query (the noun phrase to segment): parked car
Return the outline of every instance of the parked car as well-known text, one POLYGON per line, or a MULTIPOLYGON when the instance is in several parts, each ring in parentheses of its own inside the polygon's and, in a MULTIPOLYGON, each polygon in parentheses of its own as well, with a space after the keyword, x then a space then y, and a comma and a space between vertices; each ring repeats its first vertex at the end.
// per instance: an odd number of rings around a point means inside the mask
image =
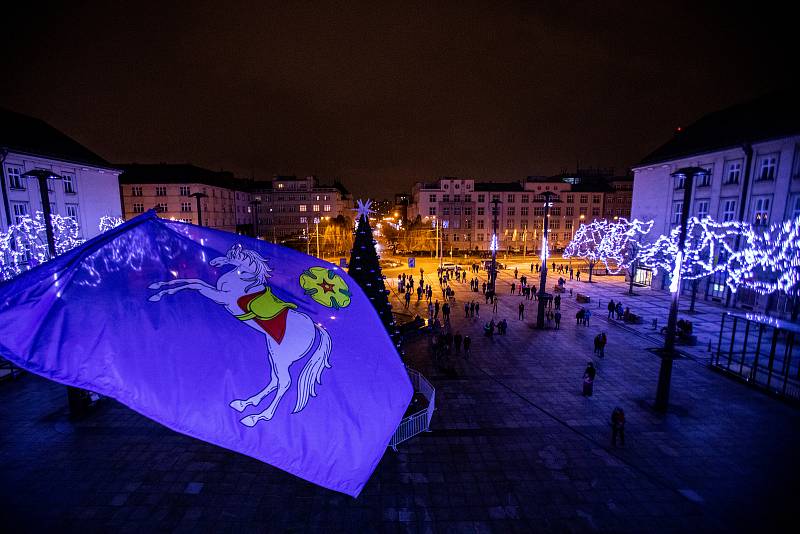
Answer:
POLYGON ((450 262, 446 262, 442 263, 441 268, 446 271, 454 271, 458 270, 458 266, 454 263, 450 262))
POLYGON ((380 267, 383 269, 390 269, 400 267, 402 266, 402 264, 396 261, 386 259, 388 260, 380 260, 380 267))
MULTIPOLYGON (((493 260, 489 259, 488 260, 484 260, 482 263, 482 267, 486 270, 492 269, 491 268, 492 261, 493 260)), ((496 261, 496 267, 499 271, 500 270, 506 269, 506 265, 499 261, 496 261)))

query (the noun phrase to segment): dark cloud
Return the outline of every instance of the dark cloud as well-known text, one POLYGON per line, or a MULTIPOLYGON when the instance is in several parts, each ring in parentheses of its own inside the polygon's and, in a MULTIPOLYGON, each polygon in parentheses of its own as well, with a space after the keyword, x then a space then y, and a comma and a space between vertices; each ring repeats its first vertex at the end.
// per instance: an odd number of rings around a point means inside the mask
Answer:
POLYGON ((366 2, 354 8, 343 3, 233 2, 174 3, 118 2, 34 4, 7 13, 3 36, 5 82, 0 88, 0 105, 42 117, 114 162, 187 161, 248 175, 309 174, 341 178, 355 193, 381 196, 410 188, 411 181, 445 175, 461 175, 492 179, 514 179, 530 174, 548 174, 576 164, 627 168, 671 135, 672 129, 710 111, 782 86, 788 81, 797 49, 791 42, 790 16, 769 3, 740 7, 730 4, 675 2, 508 2, 428 4, 366 2))

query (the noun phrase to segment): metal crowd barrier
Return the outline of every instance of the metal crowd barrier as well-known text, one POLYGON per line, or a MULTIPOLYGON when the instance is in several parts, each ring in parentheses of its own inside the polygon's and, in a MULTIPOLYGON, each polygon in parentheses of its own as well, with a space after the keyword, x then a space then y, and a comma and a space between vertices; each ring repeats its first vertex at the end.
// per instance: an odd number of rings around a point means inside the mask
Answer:
POLYGON ((390 447, 396 452, 399 444, 409 439, 422 432, 428 431, 435 407, 435 389, 422 374, 412 368, 406 367, 410 379, 414 387, 414 391, 422 394, 428 402, 428 407, 404 418, 400 423, 389 444, 390 447))

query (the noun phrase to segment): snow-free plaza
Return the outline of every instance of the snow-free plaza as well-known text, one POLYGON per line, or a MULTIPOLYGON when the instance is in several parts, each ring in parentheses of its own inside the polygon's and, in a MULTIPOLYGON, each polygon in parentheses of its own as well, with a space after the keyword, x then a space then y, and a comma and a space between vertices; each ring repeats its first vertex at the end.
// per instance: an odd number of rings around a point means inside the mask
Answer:
MULTIPOLYGON (((436 410, 429 430, 387 451, 358 500, 328 491, 261 462, 170 431, 111 400, 102 400, 87 418, 70 420, 63 387, 27 373, 0 386, 1 520, 15 531, 140 531, 173 530, 190 532, 311 531, 509 532, 560 531, 769 531, 788 516, 796 496, 800 415, 792 405, 710 369, 709 341, 715 350, 722 308, 702 302, 691 316, 698 338, 696 345, 680 347, 683 357, 674 362, 669 410, 661 415, 652 409, 661 360, 651 351, 664 343, 649 319, 665 324, 670 297, 637 286, 632 297, 622 277, 595 276, 593 283, 566 281, 560 329, 535 330, 536 302, 510 293, 514 266, 530 277, 529 262, 518 261, 499 273, 497 312, 466 284, 452 283, 456 295, 450 319, 453 331, 472 338, 470 359, 454 353, 441 363, 432 361, 429 334, 418 334, 406 343, 406 364, 422 372, 436 389, 436 410), (648 320, 639 326, 608 318, 606 304, 612 298, 648 320), (626 411, 625 446, 612 446, 609 416, 617 405, 626 411), (582 396, 581 377, 589 360, 598 369, 592 397, 582 396), (491 318, 508 320, 507 334, 486 338, 482 327, 491 318), (608 334, 604 358, 593 355, 592 341, 601 332, 608 334), (464 318, 463 303, 480 301, 480 318, 464 318), (578 325, 574 315, 582 306, 593 311, 588 325, 578 325), (577 293, 590 297, 589 303, 576 303, 577 293), (525 303, 525 319, 519 320, 519 302, 525 303)), ((426 281, 438 289, 435 261, 419 258, 414 269, 398 268, 386 270, 393 308, 406 312, 392 281, 401 272, 417 276, 423 267, 426 281)), ((407 313, 427 316, 427 303, 413 297, 407 313)), ((688 317, 684 298, 679 317, 688 317)), ((483 270, 473 276, 486 280, 483 270)))

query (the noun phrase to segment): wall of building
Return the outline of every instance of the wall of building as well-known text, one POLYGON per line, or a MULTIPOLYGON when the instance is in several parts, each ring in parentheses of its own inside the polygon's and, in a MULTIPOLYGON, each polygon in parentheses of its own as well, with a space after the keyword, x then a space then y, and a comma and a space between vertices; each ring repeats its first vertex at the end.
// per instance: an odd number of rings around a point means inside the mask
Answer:
POLYGON ((72 177, 72 193, 61 179, 52 181, 49 196, 55 212, 63 216, 75 215, 81 228, 82 238, 89 239, 99 234, 99 220, 104 215, 122 217, 122 207, 120 201, 118 177, 119 171, 112 169, 105 169, 41 157, 9 152, 3 164, 3 176, 6 182, 7 199, 0 203, 0 229, 7 230, 7 216, 5 212, 6 200, 10 206, 12 223, 14 219, 14 205, 23 206, 31 216, 42 208, 37 179, 21 178, 22 188, 12 188, 12 175, 20 174, 36 169, 47 169, 61 176, 72 177))

